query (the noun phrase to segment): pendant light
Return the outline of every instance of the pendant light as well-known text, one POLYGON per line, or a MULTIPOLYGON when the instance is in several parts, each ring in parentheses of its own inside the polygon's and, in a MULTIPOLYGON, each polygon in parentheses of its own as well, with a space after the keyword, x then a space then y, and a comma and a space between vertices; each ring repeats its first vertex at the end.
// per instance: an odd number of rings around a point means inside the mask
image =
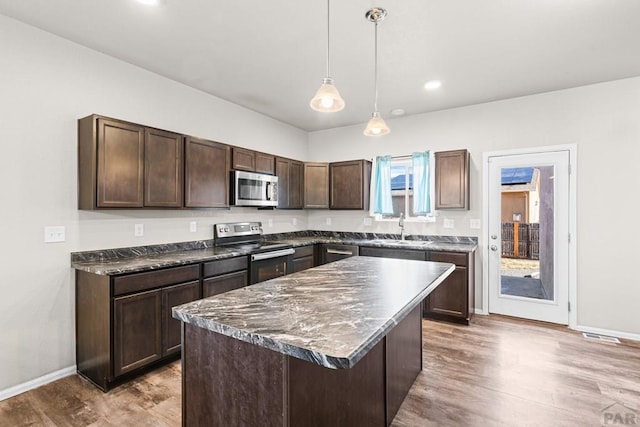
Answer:
POLYGON ((374 111, 364 131, 364 135, 369 136, 381 136, 389 133, 391 131, 381 116, 378 110, 377 102, 378 96, 378 84, 377 69, 378 63, 377 32, 378 22, 382 21, 386 16, 388 12, 384 9, 375 7, 366 12, 365 16, 367 20, 374 22, 375 26, 374 62, 374 111))
POLYGON ((310 107, 314 110, 321 112, 336 112, 340 111, 344 108, 345 103, 334 84, 333 80, 330 76, 330 28, 329 24, 330 20, 330 0, 327 0, 327 44, 326 67, 326 75, 321 86, 316 93, 310 102, 310 107))

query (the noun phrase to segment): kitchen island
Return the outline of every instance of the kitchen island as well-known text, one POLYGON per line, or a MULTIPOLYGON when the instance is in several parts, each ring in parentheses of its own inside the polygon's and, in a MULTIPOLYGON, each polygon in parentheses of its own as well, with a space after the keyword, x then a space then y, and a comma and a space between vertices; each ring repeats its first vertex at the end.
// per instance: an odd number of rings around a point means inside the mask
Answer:
POLYGON ((382 426, 389 425, 422 367, 421 301, 455 269, 452 264, 369 257, 354 257, 173 308, 173 316, 183 322, 183 426, 237 425, 284 426, 310 425, 345 426, 382 426))

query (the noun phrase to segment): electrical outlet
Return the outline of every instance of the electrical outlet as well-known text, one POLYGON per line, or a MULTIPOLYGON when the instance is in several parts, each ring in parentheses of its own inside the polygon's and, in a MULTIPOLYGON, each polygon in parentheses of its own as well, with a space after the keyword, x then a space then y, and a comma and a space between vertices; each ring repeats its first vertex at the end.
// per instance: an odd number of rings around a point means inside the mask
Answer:
POLYGON ((326 225, 331 225, 332 221, 330 217, 327 217, 326 220, 326 225))
POLYGON ((447 219, 445 218, 443 223, 443 227, 447 229, 453 229, 454 227, 454 220, 452 219, 447 219))
POLYGON ((137 237, 142 237, 144 234, 144 225, 142 224, 135 224, 134 229, 134 236, 137 237))
POLYGON ((293 218, 292 221, 292 225, 295 226, 297 225, 297 218, 293 218))
POLYGON ((371 226, 372 224, 372 219, 369 217, 365 217, 363 223, 366 226, 371 226))
POLYGON ((192 233, 197 231, 197 222, 195 221, 191 221, 189 224, 189 229, 192 233))
POLYGON ((65 226, 48 226, 44 228, 44 242, 46 243, 65 242, 65 226))
POLYGON ((480 219, 471 219, 470 222, 470 228, 473 229, 480 229, 481 227, 481 223, 480 219))
POLYGON ((267 221, 268 228, 269 226, 270 228, 273 227, 273 221, 270 217, 267 221))

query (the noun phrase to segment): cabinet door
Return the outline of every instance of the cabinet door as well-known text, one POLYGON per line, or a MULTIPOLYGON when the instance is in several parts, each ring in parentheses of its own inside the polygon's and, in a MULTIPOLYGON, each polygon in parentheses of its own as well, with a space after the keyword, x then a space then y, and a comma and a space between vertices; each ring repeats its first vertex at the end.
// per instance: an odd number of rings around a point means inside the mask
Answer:
POLYGON ((469 157, 468 150, 458 150, 435 153, 435 209, 469 209, 469 157))
POLYGON ((355 161, 330 163, 330 209, 369 209, 369 191, 371 168, 371 162, 360 160, 355 161))
POLYGON ((161 330, 162 326, 161 313, 161 290, 155 290, 114 298, 114 328, 113 345, 114 359, 113 372, 114 378, 158 360, 162 357, 162 341, 161 330))
POLYGON ((304 163, 304 208, 319 209, 324 209, 329 208, 329 163, 304 163))
POLYGON ((289 186, 289 208, 296 209, 303 209, 304 191, 304 163, 296 161, 291 161, 290 165, 289 186))
POLYGON ((289 180, 290 162, 288 159, 280 158, 276 158, 275 163, 275 173, 278 178, 278 208, 289 208, 289 187, 290 189, 289 180))
POLYGON ((203 280, 203 298, 223 293, 232 290, 244 287, 248 285, 248 275, 247 270, 244 270, 208 278, 203 280))
POLYGON ((185 144, 185 207, 229 207, 229 201, 230 146, 216 142, 187 137, 185 144))
POLYGON ((137 125, 113 120, 97 119, 98 128, 97 147, 97 208, 127 208, 143 206, 144 128, 137 125))
POLYGON ((257 152, 255 152, 255 172, 259 173, 263 173, 273 175, 275 174, 275 156, 268 154, 257 152))
POLYGON ((427 311, 438 314, 466 319, 468 315, 467 278, 467 267, 456 267, 449 277, 434 290, 427 298, 426 307, 427 311))
POLYGON ((255 152, 251 150, 246 149, 237 147, 233 147, 232 152, 232 169, 236 170, 251 171, 251 172, 255 171, 255 152))
POLYGON ((183 203, 183 136, 178 134, 160 130, 146 128, 145 133, 145 148, 144 152, 145 162, 144 166, 145 178, 144 207, 182 207, 183 203))
POLYGON ((162 327, 163 343, 163 356, 169 355, 179 352, 181 348, 181 322, 172 317, 172 307, 190 302, 199 299, 199 280, 187 283, 181 284, 162 289, 162 313, 163 323, 162 327))

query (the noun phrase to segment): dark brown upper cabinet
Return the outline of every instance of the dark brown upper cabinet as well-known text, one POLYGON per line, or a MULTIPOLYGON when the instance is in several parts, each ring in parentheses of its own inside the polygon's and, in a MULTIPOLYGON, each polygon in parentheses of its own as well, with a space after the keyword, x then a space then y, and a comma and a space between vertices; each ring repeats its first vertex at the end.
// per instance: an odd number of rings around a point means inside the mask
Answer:
POLYGON ((182 155, 183 139, 181 135, 96 115, 92 115, 78 120, 78 205, 80 209, 133 208, 152 207, 182 207, 182 155))
POLYGON ((371 162, 366 160, 356 160, 350 161, 330 163, 330 209, 355 210, 365 210, 369 209, 369 201, 371 166, 371 162))
POLYGON ((185 207, 202 208, 216 208, 229 206, 229 187, 231 156, 230 146, 217 142, 190 137, 186 137, 185 142, 185 207))
POLYGON ((313 162, 304 164, 304 209, 329 209, 329 163, 321 163, 313 162))
POLYGON ((465 149, 440 152, 435 153, 435 210, 454 209, 469 210, 469 158, 470 160, 469 152, 465 149))
POLYGON ((302 209, 304 196, 304 166, 302 162, 286 158, 276 157, 275 162, 275 173, 278 178, 278 208, 283 209, 302 209))
POLYGON ((275 172, 275 156, 268 154, 262 153, 247 149, 238 147, 233 147, 232 152, 232 169, 237 170, 248 171, 273 175, 275 172))
POLYGON ((184 139, 182 135, 156 129, 146 128, 145 133, 145 164, 144 168, 145 174, 144 183, 145 187, 144 196, 144 207, 165 207, 180 208, 183 204, 183 155, 184 139))

